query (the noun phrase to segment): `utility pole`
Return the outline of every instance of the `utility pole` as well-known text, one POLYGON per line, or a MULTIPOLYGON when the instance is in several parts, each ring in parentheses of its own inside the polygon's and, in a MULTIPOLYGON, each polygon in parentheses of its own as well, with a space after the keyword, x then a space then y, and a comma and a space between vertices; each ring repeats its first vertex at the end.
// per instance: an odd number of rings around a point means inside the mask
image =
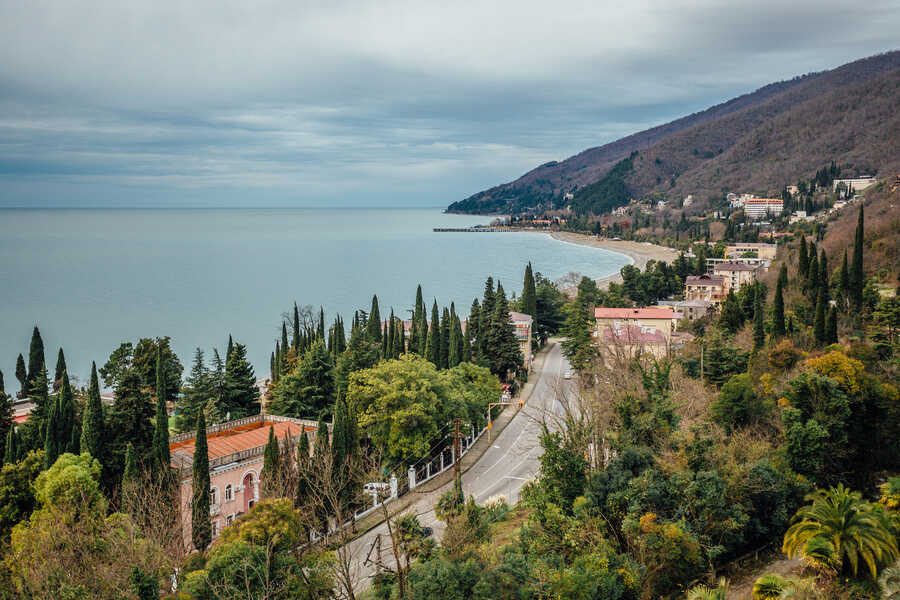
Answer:
POLYGON ((454 421, 455 428, 454 437, 454 455, 455 459, 454 464, 454 469, 455 477, 459 478, 461 474, 460 469, 461 456, 460 455, 461 450, 460 445, 460 419, 456 418, 454 421))

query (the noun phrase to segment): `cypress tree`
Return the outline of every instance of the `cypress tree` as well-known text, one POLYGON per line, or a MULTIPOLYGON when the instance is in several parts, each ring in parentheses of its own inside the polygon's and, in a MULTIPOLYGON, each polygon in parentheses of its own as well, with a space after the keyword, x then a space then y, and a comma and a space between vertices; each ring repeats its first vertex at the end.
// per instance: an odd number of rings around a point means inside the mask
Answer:
POLYGON ((297 469, 298 475, 297 496, 294 503, 299 507, 305 505, 309 489, 309 482, 307 472, 309 468, 311 457, 309 441, 306 431, 304 429, 299 438, 297 450, 297 469))
POLYGON ((59 455, 58 438, 58 427, 59 400, 58 396, 50 403, 50 407, 45 422, 44 457, 44 470, 49 469, 55 462, 59 455))
POLYGON ((814 327, 814 339, 817 345, 822 346, 826 341, 826 304, 824 287, 820 287, 815 310, 814 327))
POLYGON ((536 296, 535 281, 533 276, 531 263, 530 260, 526 267, 525 271, 521 301, 522 308, 522 312, 531 316, 536 320, 537 316, 536 296))
POLYGON ((58 393, 63 374, 67 370, 63 349, 60 347, 58 354, 53 383, 53 391, 58 393))
POLYGON ((426 340, 426 359, 433 363, 436 367, 440 368, 441 338, 440 340, 441 332, 439 318, 438 308, 435 300, 433 304, 431 315, 431 321, 426 340))
POLYGON ((392 355, 394 359, 398 359, 405 351, 405 330, 403 321, 397 318, 394 322, 394 329, 395 331, 393 341, 393 353, 392 355))
POLYGON ((333 428, 331 444, 333 471, 335 473, 340 473, 350 455, 350 442, 349 419, 346 403, 339 397, 335 404, 333 420, 333 428))
POLYGON ((16 364, 15 375, 20 384, 20 397, 24 398, 27 394, 27 372, 22 354, 20 353, 17 358, 16 364))
POLYGON ((481 310, 480 305, 477 298, 472 303, 465 333, 465 346, 463 350, 464 361, 471 362, 478 346, 479 340, 479 327, 481 318, 480 314, 481 310), (464 357, 468 353, 468 358, 464 357))
POLYGON ((367 336, 372 341, 381 343, 382 339, 381 321, 377 295, 373 295, 371 307, 367 324, 367 336))
POLYGON ((209 461, 205 417, 203 411, 199 411, 197 419, 195 445, 192 466, 192 542, 195 548, 201 552, 205 550, 211 542, 210 503, 210 482, 209 461))
POLYGON ((300 352, 299 350, 300 342, 300 320, 298 307, 295 301, 293 306, 292 339, 292 347, 294 348, 295 354, 299 356, 300 352))
POLYGON ((846 304, 850 297, 850 286, 851 288, 850 277, 848 268, 847 253, 845 249, 843 256, 840 274, 839 289, 842 302, 842 308, 846 309, 846 304))
POLYGON ((162 353, 158 350, 157 359, 157 374, 156 387, 157 405, 153 447, 153 456, 155 469, 162 477, 169 473, 171 461, 169 442, 168 414, 166 402, 166 377, 162 359, 162 353))
POLYGON ((824 249, 820 252, 819 264, 819 273, 817 278, 818 284, 823 290, 824 288, 826 302, 830 302, 830 291, 827 255, 824 249))
POLYGON ((779 272, 778 281, 780 281, 783 289, 788 283, 788 275, 787 268, 786 264, 782 264, 779 272))
POLYGON ((395 318, 393 309, 391 309, 389 320, 385 324, 385 353, 384 351, 385 358, 395 358, 394 354, 396 327, 395 318))
MULTIPOLYGON (((783 293, 783 279, 780 273, 776 284, 773 309, 773 337, 777 339, 782 337, 786 334, 785 325, 785 319, 783 293)), ((786 269, 783 264, 781 273, 786 273, 786 269)))
POLYGON ((289 347, 288 342, 287 329, 286 324, 283 320, 282 324, 281 343, 280 347, 283 354, 286 353, 289 347))
POLYGON ((806 289, 811 301, 815 302, 817 298, 819 289, 820 282, 818 281, 819 275, 818 260, 816 254, 811 254, 810 259, 808 264, 806 289))
POLYGON ((471 347, 468 341, 466 334, 462 329, 460 320, 457 317, 457 327, 459 331, 460 347, 460 362, 471 362, 471 347))
POLYGON ((78 443, 77 438, 73 440, 73 433, 76 433, 74 399, 67 372, 64 369, 61 379, 59 397, 59 407, 57 437, 57 448, 59 453, 69 452, 74 454, 78 453, 78 443))
POLYGON ((276 491, 277 482, 280 468, 280 451, 278 442, 274 432, 274 426, 270 426, 268 441, 264 451, 264 461, 261 476, 261 482, 263 490, 263 494, 267 497, 272 497, 276 491))
POLYGON ((450 323, 450 315, 449 311, 445 306, 441 318, 440 341, 440 361, 439 368, 446 369, 449 361, 450 323))
POLYGON ((275 352, 271 352, 270 355, 270 379, 274 384, 277 380, 276 373, 276 369, 275 352))
POLYGON ((40 374, 41 370, 46 368, 44 354, 44 345, 39 331, 37 326, 34 326, 33 332, 30 345, 27 377, 28 387, 30 392, 31 386, 40 374))
POLYGON ((229 334, 228 342, 226 352, 225 358, 227 363, 228 358, 231 354, 233 350, 233 342, 232 335, 229 334))
POLYGON ((317 432, 314 450, 314 456, 316 459, 317 464, 322 464, 322 462, 329 453, 331 447, 327 425, 323 417, 320 417, 318 421, 317 432))
POLYGON ((754 321, 753 344, 753 349, 757 351, 762 348, 765 342, 764 320, 763 318, 764 304, 763 293, 761 289, 758 289, 755 295, 754 308, 754 321))
POLYGON ((858 221, 854 241, 852 260, 849 275, 851 294, 851 302, 852 306, 857 313, 861 312, 863 304, 864 270, 863 261, 864 223, 864 216, 863 207, 860 206, 858 214, 858 221))
POLYGON ((17 436, 14 428, 10 428, 8 432, 7 432, 5 448, 3 460, 3 464, 11 464, 17 462, 18 457, 17 454, 17 436))
POLYGON ((806 244, 805 235, 801 235, 798 262, 798 274, 803 277, 806 277, 808 272, 808 267, 809 257, 806 244))
POLYGON ((388 326, 388 321, 384 321, 383 330, 381 338, 381 356, 385 359, 390 358, 389 354, 391 348, 390 339, 390 332, 388 326))
POLYGON ((495 294, 492 277, 488 277, 485 284, 484 296, 482 300, 478 328, 479 337, 476 355, 479 362, 486 361, 490 353, 489 340, 494 312, 495 298, 495 294))
POLYGON ((133 485, 137 482, 138 471, 133 444, 129 442, 126 446, 125 460, 124 465, 123 480, 123 484, 129 484, 133 485))
POLYGON ((317 336, 324 341, 325 337, 325 322, 324 309, 320 305, 320 310, 317 331, 317 336))
POLYGON ((91 377, 86 404, 83 412, 81 438, 81 450, 88 453, 93 457, 101 461, 104 460, 104 423, 96 365, 92 363, 91 377))
POLYGON ((447 368, 453 368, 462 362, 462 353, 460 329, 460 325, 458 317, 453 313, 451 313, 450 320, 450 325, 448 347, 448 359, 447 368))
POLYGON ((829 311, 826 332, 826 344, 834 344, 838 343, 837 318, 837 312, 836 307, 832 306, 829 311))

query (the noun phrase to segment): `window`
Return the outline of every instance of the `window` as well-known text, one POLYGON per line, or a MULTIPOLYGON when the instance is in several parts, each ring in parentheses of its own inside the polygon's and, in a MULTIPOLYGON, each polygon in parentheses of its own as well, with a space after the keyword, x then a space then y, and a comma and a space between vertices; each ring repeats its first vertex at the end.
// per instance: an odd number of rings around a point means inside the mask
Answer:
POLYGON ((232 514, 233 515, 228 515, 226 518, 226 526, 231 526, 234 521, 234 515, 232 514))
POLYGON ((210 504, 213 505, 217 504, 217 488, 211 488, 210 491, 210 504))
POLYGON ((233 492, 232 487, 230 484, 225 487, 224 497, 225 495, 225 502, 231 502, 233 499, 233 492))
POLYGON ((211 532, 212 538, 217 538, 219 534, 219 523, 218 519, 211 521, 211 532))

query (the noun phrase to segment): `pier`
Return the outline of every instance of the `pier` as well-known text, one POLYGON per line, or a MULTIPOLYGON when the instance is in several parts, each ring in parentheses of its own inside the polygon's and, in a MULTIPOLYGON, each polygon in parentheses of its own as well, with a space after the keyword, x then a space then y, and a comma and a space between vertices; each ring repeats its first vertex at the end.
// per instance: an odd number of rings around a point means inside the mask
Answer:
POLYGON ((510 231, 506 228, 492 227, 482 227, 478 227, 456 228, 434 228, 432 232, 497 232, 510 231))

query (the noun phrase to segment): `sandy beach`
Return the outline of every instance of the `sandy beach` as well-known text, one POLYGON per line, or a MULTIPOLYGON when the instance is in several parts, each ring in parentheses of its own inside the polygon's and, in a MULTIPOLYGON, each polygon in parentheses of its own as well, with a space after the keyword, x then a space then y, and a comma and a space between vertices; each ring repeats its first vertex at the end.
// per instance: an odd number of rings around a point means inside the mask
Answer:
MULTIPOLYGON (((642 242, 624 241, 614 241, 581 234, 566 232, 551 232, 551 237, 560 241, 608 250, 628 256, 635 266, 643 270, 648 261, 652 260, 670 262, 674 261, 680 253, 672 248, 642 242)), ((620 283, 622 278, 619 272, 597 280, 598 285, 605 288, 611 282, 620 283)))

